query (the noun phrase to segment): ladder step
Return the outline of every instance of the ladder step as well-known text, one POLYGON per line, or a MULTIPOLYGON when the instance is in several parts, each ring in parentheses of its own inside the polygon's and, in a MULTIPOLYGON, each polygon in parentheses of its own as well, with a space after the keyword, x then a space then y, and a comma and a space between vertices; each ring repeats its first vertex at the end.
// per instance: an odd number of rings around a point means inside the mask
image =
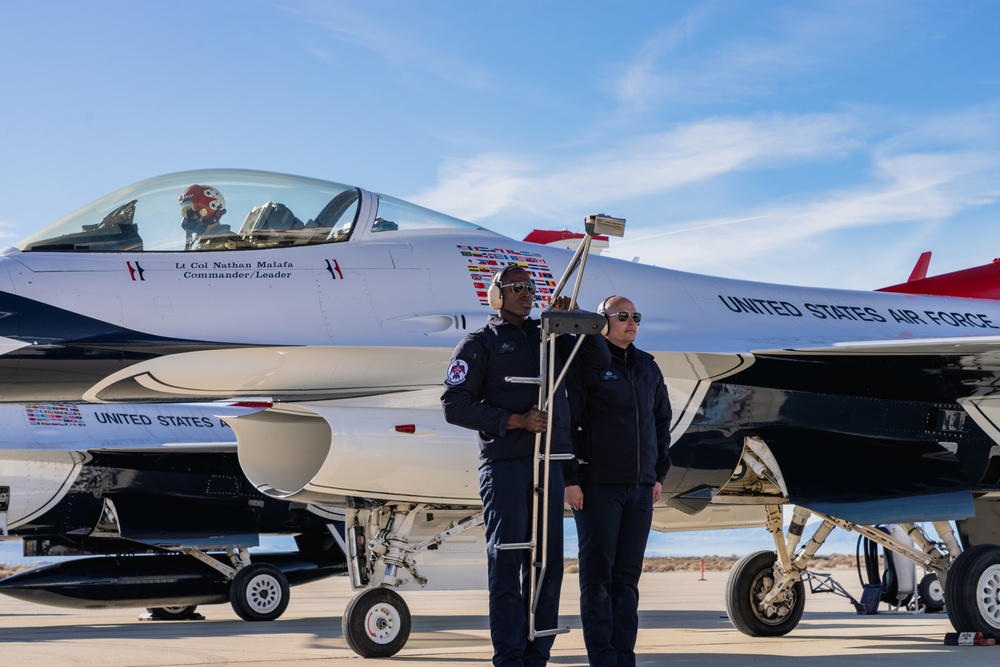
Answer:
POLYGON ((495 545, 495 550, 507 550, 528 549, 532 549, 534 546, 533 542, 525 542, 521 543, 513 543, 499 544, 495 545))
POLYGON ((532 634, 536 637, 545 637, 552 636, 560 634, 565 634, 571 631, 569 627, 561 627, 553 629, 545 630, 535 630, 532 634))
POLYGON ((505 376, 505 382, 513 384, 532 384, 540 386, 542 383, 542 377, 527 377, 509 376, 505 376))

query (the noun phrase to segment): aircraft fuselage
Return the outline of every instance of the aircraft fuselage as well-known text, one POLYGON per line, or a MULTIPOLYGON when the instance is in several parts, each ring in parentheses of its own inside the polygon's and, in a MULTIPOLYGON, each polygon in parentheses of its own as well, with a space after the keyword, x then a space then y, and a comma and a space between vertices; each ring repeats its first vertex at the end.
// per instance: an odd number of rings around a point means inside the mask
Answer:
MULTIPOLYGON (((253 396, 292 401, 347 398, 440 387, 454 344, 486 320, 488 278, 511 261, 526 267, 538 287, 536 306, 542 306, 569 262, 570 251, 520 242, 390 197, 335 184, 252 172, 198 172, 154 179, 105 198, 33 236, 0 258, 0 400, 133 401, 223 398, 253 396), (225 194, 229 219, 246 219, 225 249, 197 250, 181 229, 175 198, 190 182, 210 182, 225 194), (262 216, 282 214, 280 225, 262 216)), ((1000 378, 1000 301, 784 286, 697 275, 602 257, 590 257, 578 298, 584 306, 600 303, 610 294, 626 294, 644 314, 637 344, 655 355, 668 380, 674 412, 674 466, 667 495, 691 510, 717 490, 733 472, 744 436, 757 434, 774 440, 785 465, 796 468, 826 459, 825 449, 840 462, 853 447, 912 445, 915 459, 940 456, 951 462, 923 503, 913 503, 916 516, 942 497, 996 488, 990 448, 1000 437, 993 425, 993 388, 1000 378), (746 392, 749 415, 736 397, 746 392), (813 452, 801 464, 794 462, 801 452, 813 452)), ((820 502, 820 488, 810 486, 792 499, 820 502)), ((875 493, 874 499, 907 495, 904 488, 875 493)), ((960 517, 971 505, 946 502, 960 517)), ((862 483, 844 482, 860 494, 862 483)))

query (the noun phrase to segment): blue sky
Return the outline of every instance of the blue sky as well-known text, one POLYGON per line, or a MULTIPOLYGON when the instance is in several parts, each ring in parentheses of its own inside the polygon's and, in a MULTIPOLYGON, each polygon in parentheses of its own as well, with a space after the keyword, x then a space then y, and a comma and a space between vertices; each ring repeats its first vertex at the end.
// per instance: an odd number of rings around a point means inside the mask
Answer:
POLYGON ((1000 3, 974 0, 757 1, 689 0, 627 2, 579 0, 433 1, 236 0, 151 2, 0 0, 0 208, 0 246, 7 245, 119 187, 160 174, 195 168, 234 167, 278 171, 349 183, 416 202, 520 238, 533 228, 580 229, 584 215, 599 212, 629 218, 627 238, 613 240, 610 255, 693 272, 807 285, 872 289, 905 280, 921 251, 932 250, 931 274, 987 263, 1000 253, 1000 40, 1000 3))
POLYGON ((996 2, 913 0, 591 2, 587 0, 472 2, 254 0, 194 2, 0 2, 0 23, 8 27, 0 46, 0 195, 0 235, 11 242, 121 186, 159 174, 192 168, 243 167, 314 176, 400 196, 518 237, 535 227, 580 229, 584 214, 602 212, 629 218, 627 238, 612 243, 611 255, 690 271, 778 282, 870 289, 905 280, 921 251, 934 250, 931 274, 989 262, 1000 251, 994 230, 1000 207, 1000 77, 995 33, 1000 7, 996 2))

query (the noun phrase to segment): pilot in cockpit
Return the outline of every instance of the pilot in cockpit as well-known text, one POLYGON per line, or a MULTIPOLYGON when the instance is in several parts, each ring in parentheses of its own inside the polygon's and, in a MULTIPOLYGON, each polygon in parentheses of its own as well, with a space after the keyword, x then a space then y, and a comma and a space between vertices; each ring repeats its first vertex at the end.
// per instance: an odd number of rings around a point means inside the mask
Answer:
POLYGON ((221 193, 213 187, 194 184, 188 187, 179 198, 182 217, 182 227, 186 233, 185 250, 220 250, 236 248, 242 246, 240 237, 232 231, 229 225, 221 223, 221 216, 226 213, 225 201, 221 193))

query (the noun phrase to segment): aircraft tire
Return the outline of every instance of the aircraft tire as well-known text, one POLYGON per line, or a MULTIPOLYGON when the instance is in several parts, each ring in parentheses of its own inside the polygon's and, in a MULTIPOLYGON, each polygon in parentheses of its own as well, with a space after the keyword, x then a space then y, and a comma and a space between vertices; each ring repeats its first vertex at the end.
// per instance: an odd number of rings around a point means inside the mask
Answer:
POLYGON ((736 628, 748 636, 763 637, 783 636, 796 627, 802 616, 805 604, 805 590, 801 579, 793 585, 787 600, 771 610, 761 609, 759 602, 773 587, 776 582, 773 567, 777 559, 776 553, 772 551, 760 551, 747 554, 734 565, 727 580, 726 607, 730 620, 736 628))
POLYGON ((246 621, 267 621, 278 619, 288 606, 290 589, 286 576, 276 567, 266 563, 254 563, 239 570, 230 585, 230 602, 236 614, 246 621))
POLYGON ((361 656, 367 658, 383 658, 393 656, 404 647, 409 637, 411 626, 411 615, 405 602, 399 594, 386 588, 372 588, 359 593, 349 603, 342 617, 342 629, 343 635, 351 649, 361 656))
POLYGON ((944 588, 938 578, 937 573, 927 573, 921 580, 918 585, 918 591, 926 612, 929 613, 939 612, 943 610, 945 606, 945 595, 944 588))
POLYGON ((974 546, 960 554, 950 567, 945 586, 945 598, 947 614, 954 628, 960 632, 981 632, 996 635, 1000 632, 1000 545, 982 544, 974 546))
POLYGON ((171 606, 151 608, 145 609, 153 619, 166 621, 171 620, 188 620, 194 617, 196 614, 197 605, 179 606, 171 606))

